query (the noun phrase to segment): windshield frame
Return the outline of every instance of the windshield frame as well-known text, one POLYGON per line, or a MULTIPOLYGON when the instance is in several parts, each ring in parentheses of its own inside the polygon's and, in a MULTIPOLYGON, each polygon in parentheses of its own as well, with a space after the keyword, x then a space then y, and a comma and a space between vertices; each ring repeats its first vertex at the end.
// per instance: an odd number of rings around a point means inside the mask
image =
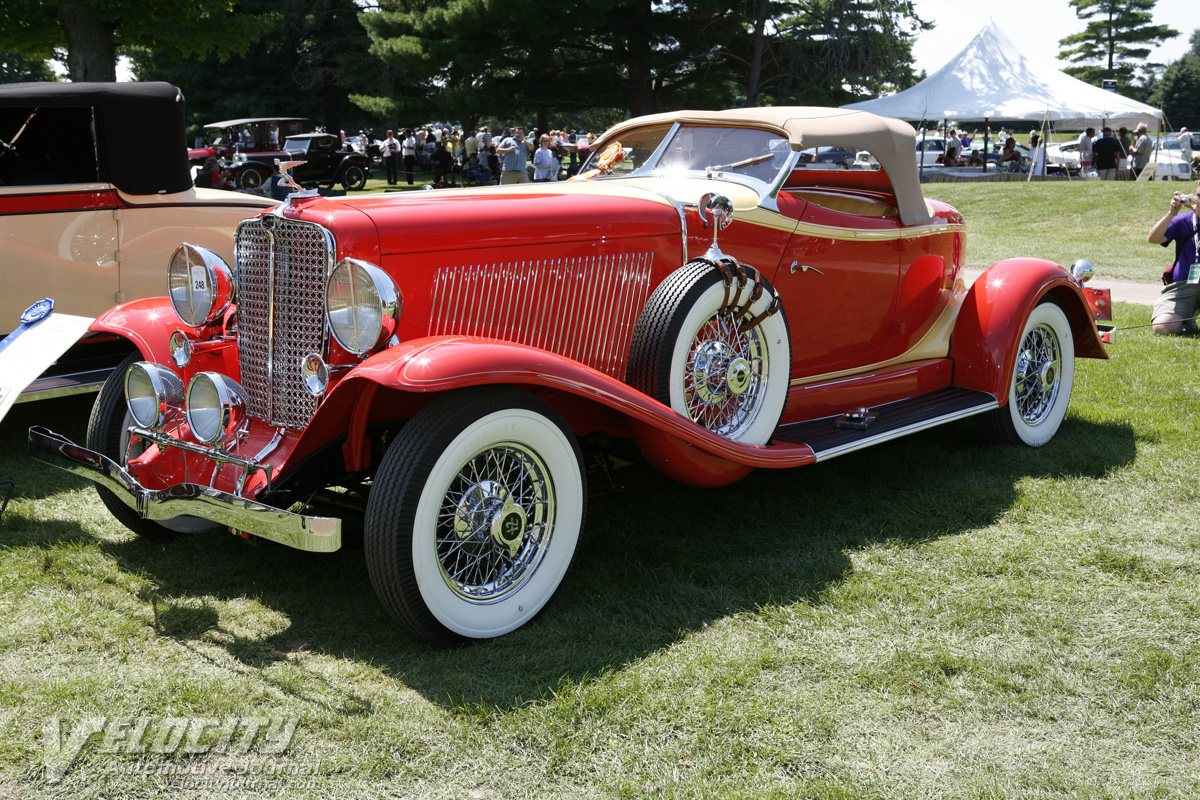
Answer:
MULTIPOLYGON (((751 189, 759 195, 759 205, 778 212, 776 198, 782 186, 796 165, 800 154, 789 145, 787 157, 771 182, 766 182, 748 175, 726 170, 700 169, 682 170, 677 176, 689 179, 718 180, 737 184, 751 189)), ((618 175, 597 175, 590 179, 603 181, 633 178, 667 178, 657 169, 669 145, 685 125, 675 120, 669 127, 659 143, 642 164, 632 171, 618 175)), ((715 123, 707 125, 688 122, 686 127, 716 127, 741 129, 773 134, 786 139, 787 133, 768 126, 746 125, 733 125, 726 123, 715 123)), ((621 135, 599 139, 591 146, 589 156, 580 169, 582 173, 596 156, 614 141, 620 141, 621 135)))

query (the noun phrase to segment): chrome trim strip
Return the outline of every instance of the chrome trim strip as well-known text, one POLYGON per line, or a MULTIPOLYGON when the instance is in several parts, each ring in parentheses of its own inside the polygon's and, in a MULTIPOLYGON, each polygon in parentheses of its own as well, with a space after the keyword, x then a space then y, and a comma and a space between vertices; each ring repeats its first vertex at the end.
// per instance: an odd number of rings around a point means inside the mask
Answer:
POLYGON ((842 455, 935 427, 950 422, 987 412, 999 407, 998 401, 992 400, 977 406, 925 420, 872 437, 867 437, 848 444, 815 453, 815 461, 820 462, 842 455))
POLYGON ((120 466, 107 457, 76 445, 66 438, 47 429, 35 426, 28 430, 29 454, 38 460, 92 481, 112 492, 115 496, 145 519, 162 520, 183 516, 196 516, 302 550, 314 552, 333 552, 341 547, 341 519, 309 516, 294 513, 200 485, 183 483, 160 490, 148 490, 120 466))
POLYGON ((14 404, 38 401, 98 391, 113 371, 112 367, 75 373, 39 378, 24 389, 14 400, 14 404))

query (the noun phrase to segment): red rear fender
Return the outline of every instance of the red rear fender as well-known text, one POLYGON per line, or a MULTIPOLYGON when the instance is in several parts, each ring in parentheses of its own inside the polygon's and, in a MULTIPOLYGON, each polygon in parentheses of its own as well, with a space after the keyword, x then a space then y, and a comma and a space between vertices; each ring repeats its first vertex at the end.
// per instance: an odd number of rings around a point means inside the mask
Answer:
POLYGON ((1033 308, 1046 297, 1052 297, 1063 309, 1072 327, 1076 357, 1108 358, 1079 285, 1062 266, 1041 259, 1019 258, 999 262, 983 272, 969 290, 957 319, 951 342, 950 354, 955 366, 954 385, 991 393, 1003 404, 1007 401, 1008 383, 1017 353, 1017 341, 1033 308))

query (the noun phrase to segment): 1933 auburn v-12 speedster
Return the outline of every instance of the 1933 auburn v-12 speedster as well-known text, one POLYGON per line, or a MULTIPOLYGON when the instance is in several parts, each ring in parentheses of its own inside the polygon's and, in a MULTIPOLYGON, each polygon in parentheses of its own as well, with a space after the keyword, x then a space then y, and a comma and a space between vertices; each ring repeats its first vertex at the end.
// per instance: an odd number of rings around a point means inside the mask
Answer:
POLYGON ((965 226, 958 211, 921 195, 909 125, 861 112, 811 108, 764 108, 663 114, 628 120, 601 137, 578 180, 565 183, 331 199, 296 192, 286 204, 240 224, 233 268, 200 247, 181 245, 168 268, 169 297, 127 303, 99 318, 92 328, 125 337, 140 351, 97 397, 84 449, 41 427, 29 431, 34 455, 94 480, 105 504, 121 522, 143 535, 216 524, 316 552, 341 545, 341 519, 316 515, 313 499, 335 486, 344 505, 361 497, 366 564, 379 598, 393 616, 418 635, 442 644, 501 635, 523 625, 543 608, 567 573, 583 523, 588 489, 579 442, 587 433, 632 441, 649 464, 675 479, 699 486, 727 485, 754 469, 801 466, 975 414, 992 440, 1038 446, 1055 436, 1068 406, 1076 357, 1107 357, 1075 276, 1059 265, 1030 257, 1000 261, 968 287, 962 276, 965 226), (800 150, 819 145, 871 151, 880 168, 841 170, 799 163, 800 150))

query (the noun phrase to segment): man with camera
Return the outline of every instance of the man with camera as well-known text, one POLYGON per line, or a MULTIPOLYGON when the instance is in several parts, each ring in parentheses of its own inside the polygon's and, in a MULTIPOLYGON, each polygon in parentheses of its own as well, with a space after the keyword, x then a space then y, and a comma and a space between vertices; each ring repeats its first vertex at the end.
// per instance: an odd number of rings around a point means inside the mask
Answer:
POLYGON ((1175 244, 1175 261, 1163 274, 1164 288, 1152 311, 1152 330, 1159 334, 1178 334, 1186 328, 1195 329, 1195 318, 1200 307, 1200 182, 1191 195, 1182 195, 1177 191, 1171 198, 1169 211, 1150 229, 1148 241, 1165 247, 1170 243, 1175 244), (1184 206, 1189 206, 1188 210, 1181 213, 1184 206))

